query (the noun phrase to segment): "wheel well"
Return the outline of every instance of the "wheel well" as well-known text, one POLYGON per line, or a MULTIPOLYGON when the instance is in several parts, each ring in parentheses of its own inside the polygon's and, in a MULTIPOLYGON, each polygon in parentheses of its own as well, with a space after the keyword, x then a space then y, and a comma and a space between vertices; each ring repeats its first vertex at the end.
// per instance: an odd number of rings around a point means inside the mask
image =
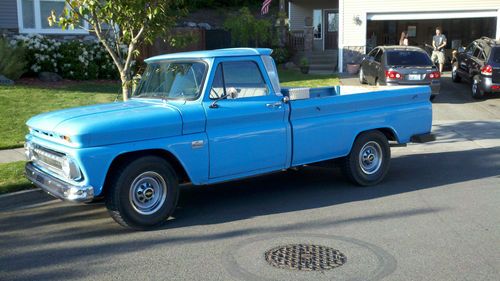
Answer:
POLYGON ((363 133, 371 131, 379 131, 384 134, 389 141, 394 141, 398 142, 397 136, 393 130, 389 128, 378 128, 376 129, 375 129, 363 131, 359 133, 358 134, 355 139, 357 138, 363 133))
POLYGON ((110 177, 117 167, 121 166, 123 163, 132 161, 141 157, 148 156, 157 156, 162 158, 166 160, 171 164, 177 175, 179 179, 179 183, 185 183, 190 182, 189 176, 182 165, 176 157, 171 153, 165 150, 159 149, 152 149, 150 150, 145 150, 130 152, 119 155, 114 159, 109 168, 106 177, 105 183, 103 188, 103 192, 106 192, 108 181, 111 177, 110 177))

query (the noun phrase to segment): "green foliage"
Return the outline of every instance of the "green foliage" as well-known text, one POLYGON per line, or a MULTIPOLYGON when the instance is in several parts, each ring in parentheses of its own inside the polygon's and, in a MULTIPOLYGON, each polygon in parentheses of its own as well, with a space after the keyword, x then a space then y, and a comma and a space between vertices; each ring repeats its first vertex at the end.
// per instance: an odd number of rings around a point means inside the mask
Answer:
POLYGON ((305 67, 309 66, 309 62, 307 58, 306 57, 302 57, 300 61, 300 65, 301 67, 305 67))
POLYGON ((57 73, 64 78, 77 80, 100 79, 117 79, 119 74, 109 54, 99 42, 93 41, 72 40, 68 41, 60 41, 39 35, 34 34, 25 36, 21 35, 15 37, 16 45, 22 47, 26 50, 26 58, 28 62, 30 74, 35 75, 40 72, 48 71, 57 73))
POLYGON ((236 7, 249 6, 256 7, 260 7, 262 4, 263 0, 190 0, 188 4, 190 8, 196 9, 201 8, 219 8, 236 7))
POLYGON ((276 38, 272 23, 269 19, 256 19, 251 13, 249 7, 242 7, 238 13, 227 18, 223 25, 225 29, 231 32, 231 44, 236 47, 255 47, 272 46, 274 42, 272 41, 276 38))
POLYGON ((8 78, 13 80, 18 79, 21 75, 25 73, 28 64, 25 58, 26 49, 21 46, 10 45, 5 38, 0 37, 0 73, 8 78))
POLYGON ((279 48, 273 48, 272 56, 276 63, 277 64, 283 64, 289 61, 291 61, 290 60, 292 56, 291 52, 286 48, 282 48, 278 47, 279 48))
POLYGON ((19 162, 7 163, 0 163, 0 194, 17 191, 25 189, 34 188, 34 186, 29 182, 25 176, 25 169, 24 171, 25 161, 17 161, 19 162))

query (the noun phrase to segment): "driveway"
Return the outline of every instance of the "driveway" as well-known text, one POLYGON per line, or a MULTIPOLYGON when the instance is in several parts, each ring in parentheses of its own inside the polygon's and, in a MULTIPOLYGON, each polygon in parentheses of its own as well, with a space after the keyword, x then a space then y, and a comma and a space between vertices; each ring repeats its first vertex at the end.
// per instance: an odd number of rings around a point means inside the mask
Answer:
MULTIPOLYGON (((181 193, 179 207, 171 221, 162 229, 145 232, 132 232, 121 228, 110 219, 103 204, 75 205, 54 200, 28 200, 18 206, 7 207, 0 211, 0 280, 307 280, 499 280, 500 272, 500 139, 500 97, 478 102, 469 97, 467 84, 453 84, 445 76, 442 87, 443 91, 434 104, 434 131, 438 136, 437 142, 426 144, 411 144, 405 148, 392 148, 393 159, 387 179, 378 186, 366 188, 352 186, 334 169, 308 167, 298 171, 284 172, 257 178, 205 187, 186 186, 181 193), (339 250, 346 258, 343 265, 330 270, 318 271, 300 271, 273 267, 266 261, 265 252, 276 247, 290 244, 315 244, 339 250)), ((347 78, 343 84, 356 83, 347 78)))

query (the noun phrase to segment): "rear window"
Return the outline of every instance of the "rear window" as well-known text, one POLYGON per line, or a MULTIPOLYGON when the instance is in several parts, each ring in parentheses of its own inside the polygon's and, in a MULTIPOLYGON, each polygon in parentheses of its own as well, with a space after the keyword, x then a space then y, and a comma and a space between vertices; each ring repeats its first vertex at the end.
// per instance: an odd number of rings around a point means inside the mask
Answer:
POLYGON ((391 51, 386 53, 387 61, 387 65, 400 66, 428 66, 433 65, 429 57, 426 53, 415 51, 391 51))
POLYGON ((490 62, 491 64, 495 64, 500 65, 500 48, 492 48, 491 51, 491 55, 490 62))

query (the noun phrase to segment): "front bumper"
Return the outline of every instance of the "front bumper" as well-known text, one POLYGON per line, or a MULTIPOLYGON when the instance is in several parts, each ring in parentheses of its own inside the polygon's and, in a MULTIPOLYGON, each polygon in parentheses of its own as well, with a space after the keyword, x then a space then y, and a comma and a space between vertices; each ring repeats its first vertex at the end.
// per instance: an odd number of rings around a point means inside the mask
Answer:
POLYGON ((43 190, 55 197, 64 200, 75 202, 88 202, 93 200, 94 196, 94 188, 91 186, 80 186, 71 184, 54 177, 45 172, 38 168, 30 162, 28 162, 25 167, 26 176, 34 185, 39 187, 43 190))

